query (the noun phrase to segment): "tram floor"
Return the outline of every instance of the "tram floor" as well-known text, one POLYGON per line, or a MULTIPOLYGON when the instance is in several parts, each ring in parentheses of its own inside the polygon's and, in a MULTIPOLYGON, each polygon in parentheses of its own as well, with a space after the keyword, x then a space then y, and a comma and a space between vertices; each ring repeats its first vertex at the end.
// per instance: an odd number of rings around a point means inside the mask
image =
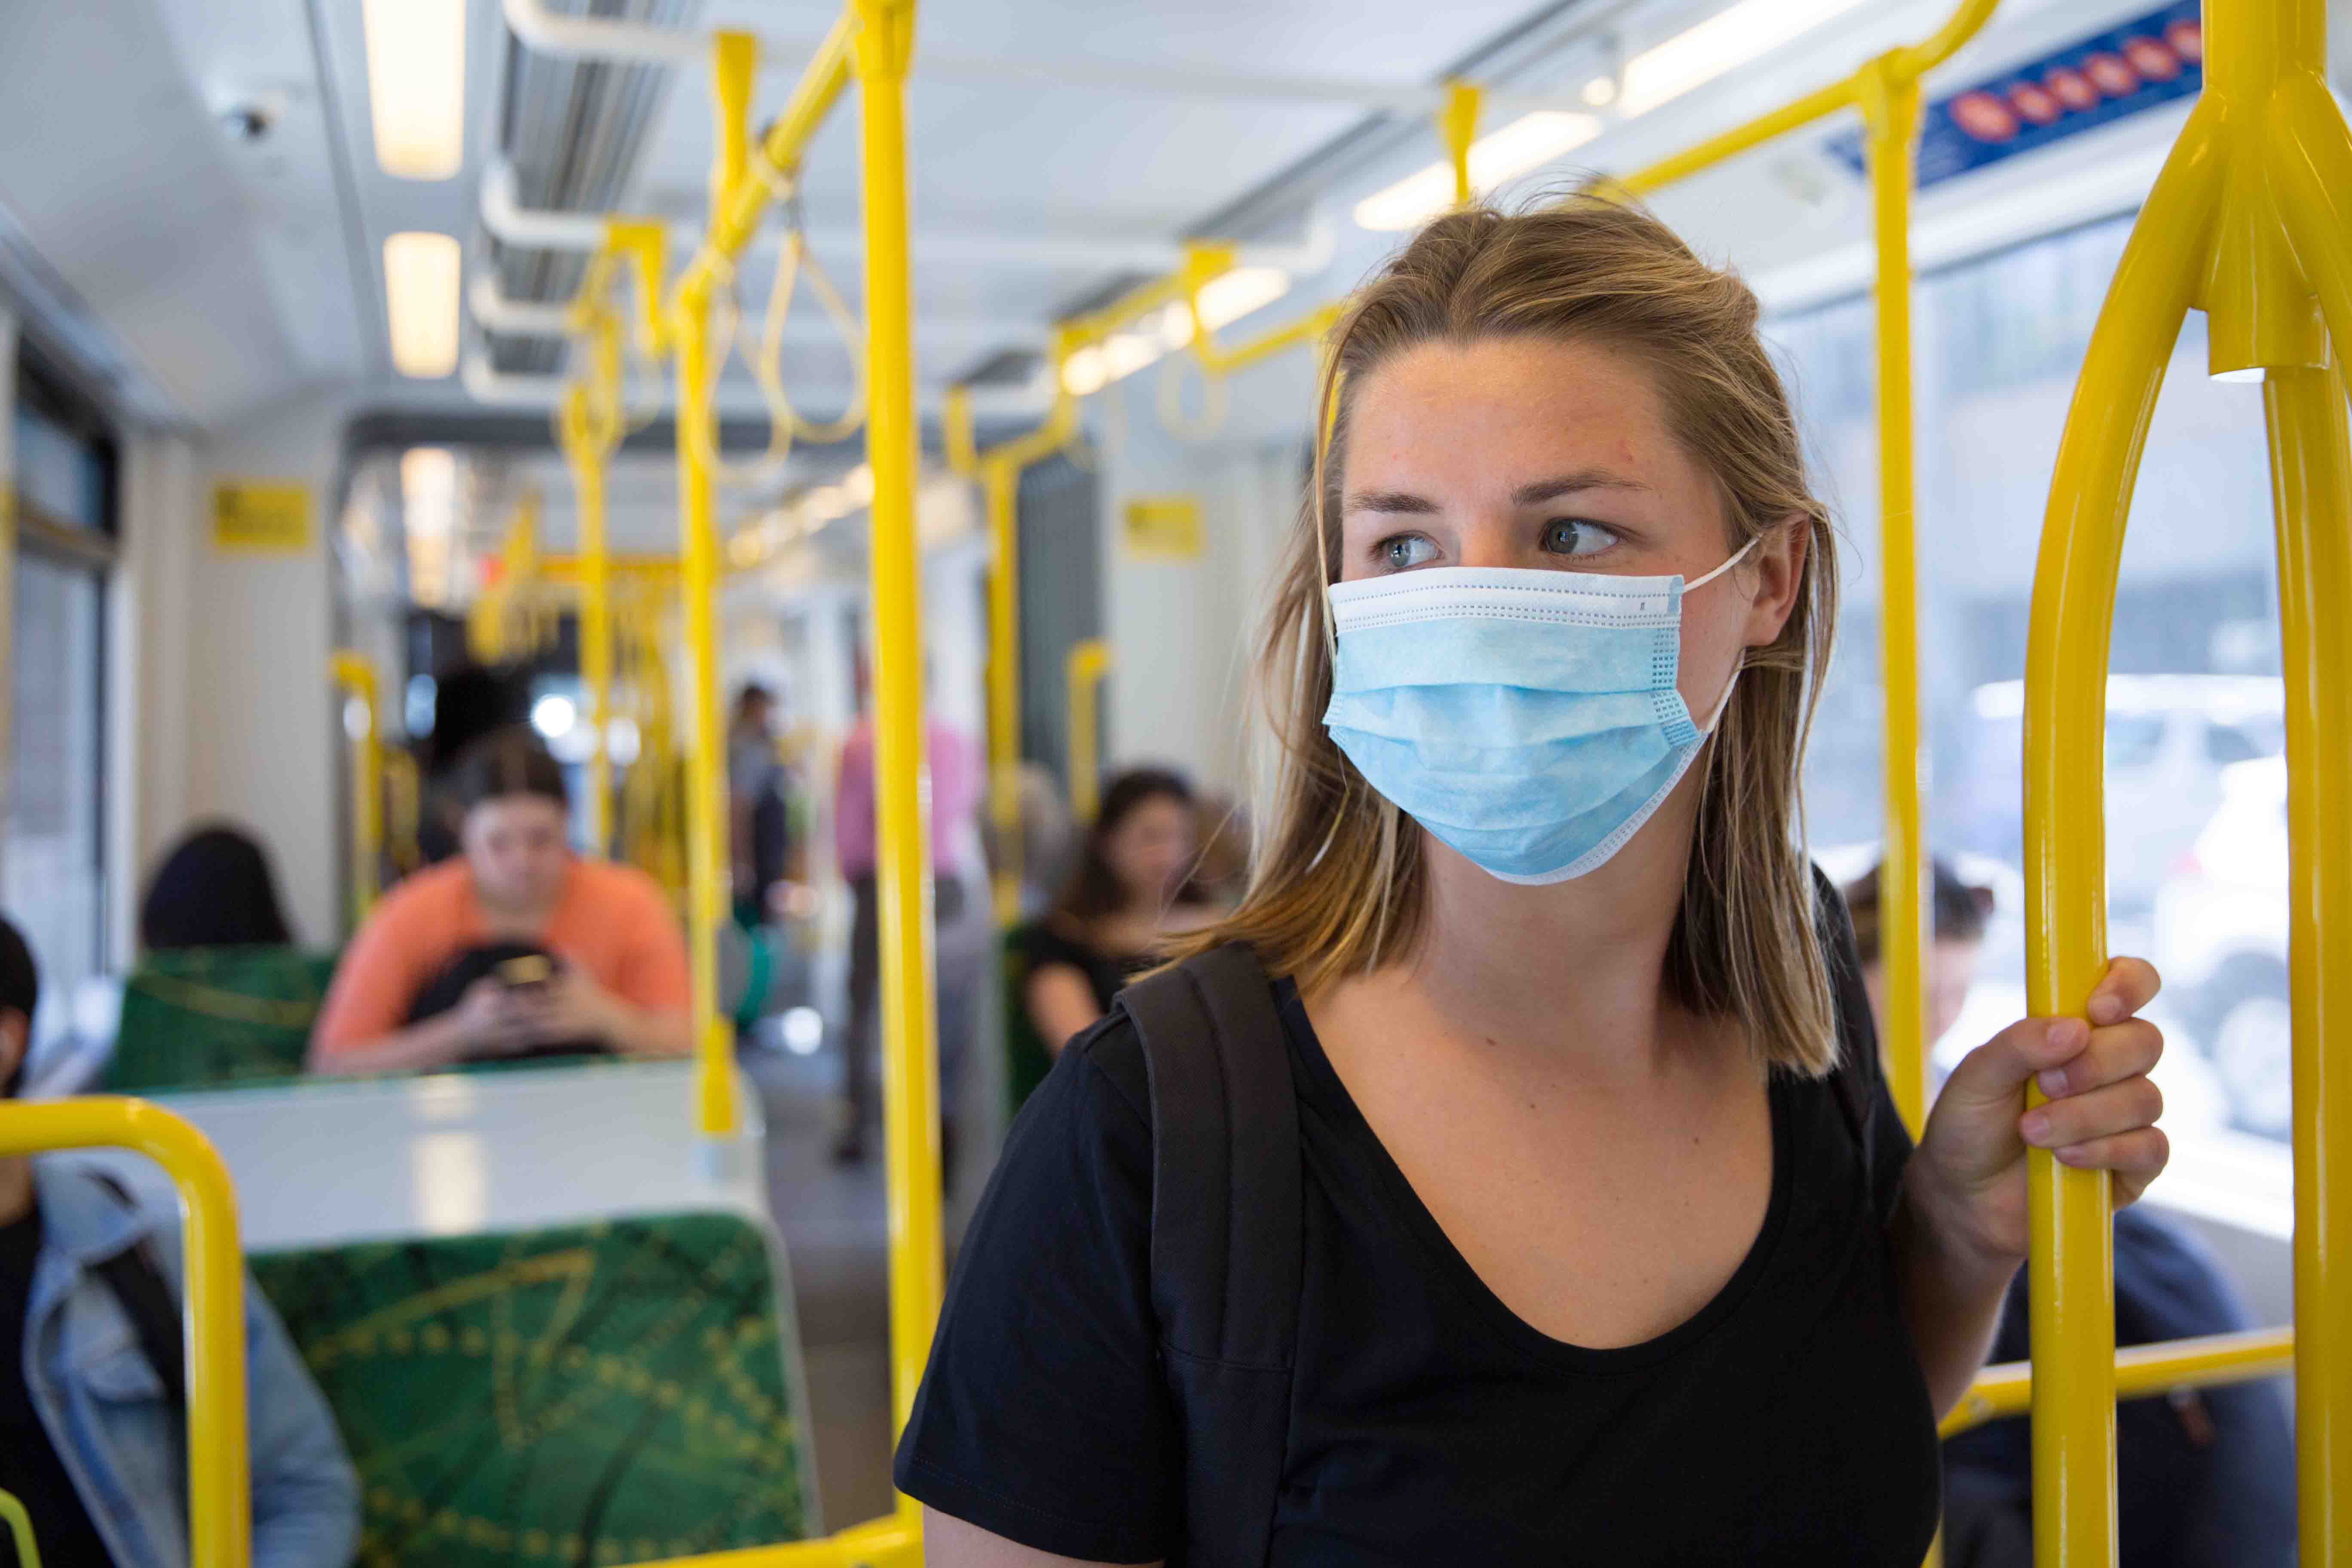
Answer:
MULTIPOLYGON (((790 1258, 824 1524, 830 1531, 880 1516, 892 1507, 887 1327, 887 1257, 885 1190, 877 1141, 860 1164, 843 1166, 831 1158, 839 1122, 841 1058, 830 1043, 823 1052, 801 1058, 772 1048, 746 1051, 742 1066, 761 1093, 765 1114, 767 1176, 771 1206, 790 1258)), ((946 1222, 951 1249, 983 1182, 992 1149, 966 1146, 946 1222)))

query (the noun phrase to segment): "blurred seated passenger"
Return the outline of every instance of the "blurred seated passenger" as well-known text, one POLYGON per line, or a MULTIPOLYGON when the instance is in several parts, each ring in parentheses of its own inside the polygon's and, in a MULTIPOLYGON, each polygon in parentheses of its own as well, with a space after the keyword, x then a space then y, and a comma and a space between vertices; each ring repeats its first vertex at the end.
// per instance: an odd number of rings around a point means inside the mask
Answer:
POLYGON ((151 879, 142 906, 140 929, 142 947, 151 952, 201 948, 291 945, 292 939, 282 912, 270 864, 262 845, 239 828, 215 825, 188 833, 163 858, 151 879))
POLYGON ((1121 773, 1105 788, 1097 818, 1085 838, 1078 865, 1045 917, 1029 929, 1023 942, 1028 967, 1022 1000, 1040 1040, 1052 1054, 1108 1013, 1113 997, 1131 976, 1156 963, 1162 938, 1203 926, 1216 912, 1196 894, 1189 878, 1197 854, 1196 803, 1190 784, 1173 772, 1145 768, 1121 773))
POLYGON ((457 797, 463 805, 460 857, 402 881, 382 900, 353 941, 337 972, 312 1037, 310 1063, 317 1072, 352 1073, 429 1070, 465 1061, 595 1048, 634 1058, 683 1055, 690 1048, 688 959, 677 924, 657 884, 634 868, 575 856, 568 846, 568 802, 561 769, 528 735, 504 731, 478 742, 457 768, 457 797))
MULTIPOLYGON (((2273 1385, 2254 1384, 2123 1401, 2117 1408, 2120 1568, 2283 1568, 2295 1560, 2294 1455, 2284 1407, 2273 1385)), ((2222 1267, 2187 1229, 2142 1204, 2116 1214, 2114 1231, 2116 1342, 2120 1347, 2242 1330, 2252 1326, 2222 1267)), ((2024 1418, 1988 1424, 1952 1438, 1944 1447, 1946 1568, 2032 1568, 2031 1441, 2024 1418)), ((1950 1027, 1965 1004, 1993 901, 1990 889, 1969 885, 1939 860, 1932 867, 1931 937, 1927 977, 1928 1046, 1950 1027)), ((1885 1015, 1876 869, 1846 888, 1867 988, 1883 1037, 1885 1015)), ((2026 1271, 2020 1270, 2006 1298, 1990 1360, 1996 1363, 2026 1360, 2031 1352, 2026 1271)))
MULTIPOLYGON (((117 1182, 68 1156, 0 1157, 0 1487, 24 1504, 42 1562, 66 1568, 186 1568, 185 1365, 182 1332, 184 1264, 177 1205, 139 1205, 117 1182)), ((243 1283, 250 1485, 251 1562, 255 1568, 343 1568, 357 1545, 360 1487, 328 1408, 266 1298, 246 1279, 243 1283)), ((16 927, 0 919, 0 1099, 17 1094, 39 982, 30 955, 16 927)), ((16 1563, 13 1544, 0 1531, 0 1563, 16 1563)))

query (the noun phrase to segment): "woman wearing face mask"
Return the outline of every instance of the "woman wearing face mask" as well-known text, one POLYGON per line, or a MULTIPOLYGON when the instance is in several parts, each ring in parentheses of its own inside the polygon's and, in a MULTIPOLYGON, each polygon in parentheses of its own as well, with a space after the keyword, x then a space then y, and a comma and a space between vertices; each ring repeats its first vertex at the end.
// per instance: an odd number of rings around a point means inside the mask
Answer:
POLYGON ((561 769, 528 732, 506 731, 478 741, 457 765, 461 855, 408 878, 378 904, 343 957, 314 1028, 310 1064, 319 1073, 370 1073, 430 1070, 467 1060, 590 1050, 644 1057, 684 1055, 690 1047, 688 959, 675 919, 658 886, 635 868, 578 857, 569 848, 567 796, 561 769))
POLYGON ((1048 1055, 1058 1055, 1066 1042, 1102 1017, 1126 980, 1150 964, 1168 934, 1198 929, 1209 916, 1208 908, 1191 895, 1186 878, 1196 858, 1194 796, 1182 777, 1162 769, 1134 769, 1116 776, 1105 789, 1097 816, 1083 845, 1080 863, 1045 918, 1029 930, 1024 946, 1028 969, 1022 996, 1032 1026, 1048 1055))
POLYGON ((1748 292, 1643 214, 1582 198, 1518 217, 1469 210, 1436 221, 1370 282, 1335 331, 1329 448, 1276 602, 1263 665, 1282 763, 1249 894, 1181 965, 1136 984, 1034 1096, 970 1233, 896 1474, 929 1509, 929 1560, 946 1568, 1058 1562, 1317 1564, 1916 1563, 1937 1520, 1936 1421, 1978 1370, 2024 1238, 2028 1143, 2137 1192, 2161 1166, 2147 965, 2119 960, 2080 1019, 2019 1022, 1956 1070, 1915 1152, 1885 1091, 1841 907, 1798 848, 1797 786, 1804 725, 1836 609, 1832 539, 1748 292), (2037 1074, 2056 1100, 2027 1114, 2021 1091, 2037 1074))

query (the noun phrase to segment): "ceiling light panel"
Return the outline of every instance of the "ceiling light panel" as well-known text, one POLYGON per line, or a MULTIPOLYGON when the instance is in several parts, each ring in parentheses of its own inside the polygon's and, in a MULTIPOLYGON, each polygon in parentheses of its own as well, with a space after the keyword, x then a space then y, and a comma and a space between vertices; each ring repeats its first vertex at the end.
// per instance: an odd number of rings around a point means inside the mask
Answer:
POLYGON ((454 236, 425 231, 408 231, 388 236, 383 250, 391 352, 395 369, 404 377, 436 379, 453 373, 458 357, 460 247, 454 236))
POLYGON ((1626 117, 1638 116, 1757 58, 1864 3, 1861 0, 1740 0, 1707 20, 1631 58, 1626 65, 1618 105, 1626 117))
MULTIPOLYGON (((1595 115, 1543 110, 1524 116, 1473 142, 1469 152, 1469 174, 1475 195, 1482 196, 1592 140, 1601 133, 1601 122, 1595 115)), ((1440 161, 1361 201, 1353 211, 1356 223, 1366 229, 1390 231, 1415 228, 1453 207, 1455 182, 1451 162, 1440 161)))
POLYGON ((406 180, 435 181, 454 177, 463 164, 467 0, 363 0, 362 16, 373 132, 378 164, 386 175, 406 180))

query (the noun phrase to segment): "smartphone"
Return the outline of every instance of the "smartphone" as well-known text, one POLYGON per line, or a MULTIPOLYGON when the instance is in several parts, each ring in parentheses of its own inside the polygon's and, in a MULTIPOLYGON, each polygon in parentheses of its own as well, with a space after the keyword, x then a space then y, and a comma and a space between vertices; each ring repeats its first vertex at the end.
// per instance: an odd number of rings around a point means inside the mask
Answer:
POLYGON ((500 962, 492 972, 498 980, 510 990, 530 993, 544 988, 554 977, 555 967, 551 960, 543 954, 523 954, 500 962))

